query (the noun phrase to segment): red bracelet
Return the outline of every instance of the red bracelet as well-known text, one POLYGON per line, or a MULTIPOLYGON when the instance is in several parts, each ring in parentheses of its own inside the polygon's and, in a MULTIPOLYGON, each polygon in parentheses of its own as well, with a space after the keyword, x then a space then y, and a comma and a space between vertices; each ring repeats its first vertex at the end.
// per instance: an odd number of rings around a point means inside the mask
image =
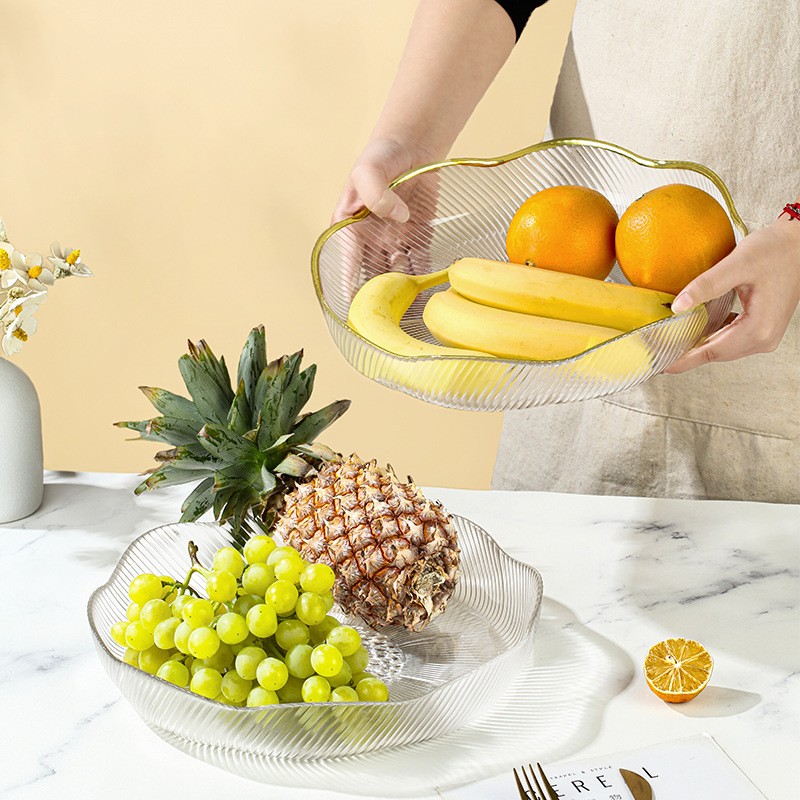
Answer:
POLYGON ((782 212, 778 218, 787 215, 792 219, 800 221, 800 203, 796 204, 787 204, 782 212))

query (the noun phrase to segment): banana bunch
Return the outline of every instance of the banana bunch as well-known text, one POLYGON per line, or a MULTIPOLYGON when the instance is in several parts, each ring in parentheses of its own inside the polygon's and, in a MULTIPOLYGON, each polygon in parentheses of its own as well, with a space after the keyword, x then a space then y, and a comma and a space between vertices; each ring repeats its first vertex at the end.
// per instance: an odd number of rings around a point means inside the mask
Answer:
MULTIPOLYGON (((360 289, 350 306, 348 322, 357 333, 382 349, 413 360, 386 367, 386 374, 371 376, 404 384, 424 396, 431 392, 472 393, 494 386, 504 375, 504 364, 432 361, 425 356, 503 358, 545 361, 566 360, 643 326, 670 316, 673 295, 544 269, 477 258, 463 258, 441 272, 417 276, 391 272, 374 277, 360 289), (420 292, 449 281, 451 288, 434 294, 426 304, 422 319, 440 345, 424 342, 402 331, 399 323, 420 292)), ((640 337, 627 337, 609 345, 588 364, 575 363, 574 368, 587 377, 606 381, 646 372, 650 358, 646 344, 640 337)))
POLYGON ((553 360, 569 358, 625 333, 671 315, 670 303, 675 297, 661 292, 527 266, 474 258, 466 258, 455 262, 448 271, 451 288, 432 297, 425 308, 423 320, 438 341, 454 347, 474 348, 501 357, 536 360, 553 360))

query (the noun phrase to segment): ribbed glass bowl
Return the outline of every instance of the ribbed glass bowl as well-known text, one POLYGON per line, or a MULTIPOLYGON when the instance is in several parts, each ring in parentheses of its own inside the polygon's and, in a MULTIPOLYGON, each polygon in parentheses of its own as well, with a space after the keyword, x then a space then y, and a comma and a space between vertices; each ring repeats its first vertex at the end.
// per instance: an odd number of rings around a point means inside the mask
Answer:
MULTIPOLYGON (((402 225, 364 212, 332 226, 321 235, 312 253, 312 272, 317 295, 333 339, 349 363, 366 376, 382 384, 438 405, 469 410, 498 411, 601 397, 634 386, 659 373, 724 323, 733 305, 734 292, 699 307, 616 337, 572 358, 554 361, 528 361, 515 359, 441 356, 407 357, 394 354, 361 337, 347 323, 349 306, 358 289, 370 278, 389 270, 423 275, 444 269, 462 256, 506 260, 505 235, 512 216, 524 200, 537 190, 557 185, 582 185, 601 191, 620 213, 645 192, 664 184, 681 183, 701 188, 718 200, 727 211, 738 241, 748 233, 722 180, 707 167, 689 162, 660 161, 642 157, 610 143, 581 139, 565 139, 541 143, 523 151, 495 159, 456 159, 415 169, 397 179, 392 186, 411 208, 411 221, 402 225)), ((447 289, 448 283, 420 295, 403 318, 401 326, 408 334, 428 342, 436 342, 421 319, 424 305, 431 292, 447 289)), ((616 264, 608 280, 628 283, 616 264)))
MULTIPOLYGON (((531 658, 534 636, 540 613, 543 580, 534 568, 510 558, 483 530, 465 518, 453 517, 461 552, 462 571, 455 592, 445 611, 418 634, 395 628, 375 632, 356 619, 346 620, 359 629, 370 656, 369 670, 387 682, 391 700, 384 703, 281 704, 259 708, 233 707, 209 700, 122 662, 123 649, 110 639, 111 624, 125 618, 130 579, 143 572, 180 576, 188 571, 187 544, 191 540, 198 546, 200 560, 209 561, 215 549, 232 543, 226 530, 213 524, 195 523, 168 525, 141 535, 124 553, 108 582, 93 592, 88 604, 88 617, 97 651, 105 670, 144 721, 162 738, 189 754, 232 771, 270 781, 270 759, 314 760, 352 755, 425 740, 450 732, 477 718, 498 699, 531 658)), ((337 607, 331 612, 344 620, 337 607)))

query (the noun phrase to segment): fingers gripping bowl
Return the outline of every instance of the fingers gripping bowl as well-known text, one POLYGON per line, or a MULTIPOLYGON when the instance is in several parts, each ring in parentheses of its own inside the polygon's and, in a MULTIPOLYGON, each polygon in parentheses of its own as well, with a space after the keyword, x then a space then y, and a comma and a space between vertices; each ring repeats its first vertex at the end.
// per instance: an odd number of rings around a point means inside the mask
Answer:
POLYGON ((197 523, 173 524, 148 532, 131 543, 108 582, 93 593, 88 604, 89 620, 98 654, 106 671, 145 722, 164 739, 192 755, 238 773, 269 780, 269 759, 280 758, 299 762, 350 755, 429 739, 453 730, 478 717, 507 690, 510 683, 530 658, 541 605, 542 581, 538 571, 507 556, 482 529, 462 517, 454 517, 461 553, 461 576, 446 611, 421 632, 413 633, 401 627, 374 632, 356 620, 348 622, 359 628, 370 655, 370 669, 390 685, 391 700, 381 703, 285 704, 253 708, 228 706, 205 698, 146 673, 121 661, 122 649, 108 633, 114 621, 124 616, 130 579, 142 572, 154 569, 169 574, 184 570, 188 541, 194 541, 203 555, 232 543, 230 535, 218 525, 197 523))
MULTIPOLYGON (((580 139, 548 141, 512 155, 495 159, 459 159, 419 168, 397 179, 393 188, 411 207, 412 219, 404 224, 384 220, 365 212, 332 226, 319 237, 312 255, 312 270, 316 291, 332 337, 348 362, 361 373, 386 386, 439 405, 470 410, 499 411, 600 397, 634 386, 663 371, 706 336, 722 327, 731 309, 734 293, 605 341, 574 357, 543 362, 472 354, 426 354, 424 345, 436 343, 423 320, 424 305, 433 292, 447 290, 447 282, 425 288, 425 278, 466 257, 506 260, 505 238, 510 220, 521 203, 536 190, 567 184, 587 186, 603 193, 620 213, 645 192, 660 186, 679 182, 704 190, 723 206, 731 222, 738 242, 747 232, 721 179, 704 166, 688 162, 651 160, 609 143, 580 139), (347 320, 353 298, 364 283, 386 270, 418 276, 424 287, 401 320, 401 329, 420 344, 420 354, 400 354, 379 346, 357 333, 347 320)), ((628 283, 617 265, 608 279, 617 283, 628 283)))

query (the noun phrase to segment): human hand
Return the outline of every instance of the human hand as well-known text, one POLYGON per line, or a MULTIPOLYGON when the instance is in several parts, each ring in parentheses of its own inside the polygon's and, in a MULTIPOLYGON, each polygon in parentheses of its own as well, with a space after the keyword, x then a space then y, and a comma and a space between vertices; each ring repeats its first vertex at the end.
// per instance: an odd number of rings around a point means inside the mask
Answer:
POLYGON ((409 147, 391 139, 376 139, 369 143, 355 164, 332 216, 332 221, 336 222, 351 216, 366 208, 373 212, 369 217, 343 229, 340 233, 344 267, 342 287, 347 303, 363 282, 381 272, 396 271, 417 274, 428 271, 429 247, 432 236, 432 220, 435 214, 438 189, 438 176, 435 172, 425 173, 391 190, 388 186, 397 176, 424 163, 435 160, 435 156, 420 147, 409 147))
POLYGON ((733 314, 726 325, 665 370, 668 374, 679 374, 707 363, 731 361, 750 355, 774 351, 780 342, 800 301, 800 221, 781 219, 746 236, 728 256, 686 286, 673 303, 672 308, 675 314, 721 296, 734 288, 744 310, 739 314, 733 314))

